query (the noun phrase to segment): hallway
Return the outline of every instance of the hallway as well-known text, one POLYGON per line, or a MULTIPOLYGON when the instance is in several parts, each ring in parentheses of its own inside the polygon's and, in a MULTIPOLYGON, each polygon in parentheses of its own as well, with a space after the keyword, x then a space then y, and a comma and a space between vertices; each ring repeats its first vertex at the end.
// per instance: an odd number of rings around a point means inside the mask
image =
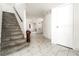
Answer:
POLYGON ((51 44, 51 41, 50 40, 43 37, 42 34, 32 34, 34 35, 30 35, 32 36, 31 41, 29 46, 24 48, 24 49, 18 51, 8 55, 9 56, 78 56, 79 55, 79 51, 75 51, 71 49, 64 47, 63 47, 59 45, 51 44))
POLYGON ((6 3, 7 4, 3 3, 4 4, 0 4, 1 8, 0 6, 0 20, 1 18, 0 23, 0 44, 1 46, 0 51, 0 55, 3 56, 7 56, 5 55, 10 56, 79 56, 79 25, 78 27, 79 23, 79 16, 78 18, 79 12, 79 4, 62 4, 54 3, 56 4, 52 3, 25 3, 21 4, 13 3, 15 4, 10 3, 12 4, 6 3), (31 41, 28 47, 27 43, 28 44, 26 41, 27 36, 28 38, 26 31, 29 30, 32 32, 30 33, 43 33, 41 34, 31 34, 31 41), (68 48, 69 47, 71 48, 68 48), (74 49, 71 49, 72 48, 74 49))

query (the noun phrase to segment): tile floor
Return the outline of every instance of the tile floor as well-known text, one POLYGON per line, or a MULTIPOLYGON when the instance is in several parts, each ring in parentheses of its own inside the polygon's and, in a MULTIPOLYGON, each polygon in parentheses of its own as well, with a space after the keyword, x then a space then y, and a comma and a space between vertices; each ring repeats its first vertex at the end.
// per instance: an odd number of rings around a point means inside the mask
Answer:
POLYGON ((79 51, 75 51, 75 50, 64 47, 59 45, 51 44, 51 41, 50 40, 45 38, 40 34, 36 35, 32 35, 31 41, 29 46, 24 48, 24 49, 21 50, 8 55, 6 56, 78 56, 79 55, 79 51))

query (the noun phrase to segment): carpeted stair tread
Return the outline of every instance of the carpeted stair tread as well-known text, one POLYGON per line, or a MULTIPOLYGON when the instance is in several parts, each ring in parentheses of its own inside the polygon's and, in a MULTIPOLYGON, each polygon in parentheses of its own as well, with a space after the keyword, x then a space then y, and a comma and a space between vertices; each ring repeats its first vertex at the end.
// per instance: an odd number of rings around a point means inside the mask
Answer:
POLYGON ((26 47, 27 47, 27 43, 25 42, 14 46, 10 46, 5 49, 6 48, 1 49, 1 55, 4 56, 12 53, 20 50, 26 47), (7 52, 6 53, 6 51, 7 51, 7 52))
POLYGON ((24 39, 24 36, 18 23, 16 17, 14 13, 4 12, 3 11, 3 15, 2 20, 3 18, 2 22, 2 26, 1 39, 1 55, 6 55, 15 51, 19 50, 24 47, 26 46, 26 39, 24 39))

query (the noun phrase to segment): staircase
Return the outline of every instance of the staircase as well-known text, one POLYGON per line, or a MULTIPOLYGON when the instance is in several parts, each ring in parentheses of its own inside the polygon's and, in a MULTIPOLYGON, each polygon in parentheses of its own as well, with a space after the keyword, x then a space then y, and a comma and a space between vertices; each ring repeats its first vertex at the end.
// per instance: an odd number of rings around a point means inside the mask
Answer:
POLYGON ((14 13, 4 12, 3 13, 2 26, 1 40, 1 55, 6 55, 16 51, 18 51, 26 46, 26 38, 25 40, 22 32, 17 21, 16 17, 14 13))

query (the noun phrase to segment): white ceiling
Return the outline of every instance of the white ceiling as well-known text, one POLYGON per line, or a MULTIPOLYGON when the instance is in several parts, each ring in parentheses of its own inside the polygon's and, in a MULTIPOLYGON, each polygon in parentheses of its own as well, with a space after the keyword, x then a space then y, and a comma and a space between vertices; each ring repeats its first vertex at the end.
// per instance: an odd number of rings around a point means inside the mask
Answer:
POLYGON ((26 3, 26 5, 27 17, 41 17, 45 15, 45 14, 51 10, 51 8, 54 8, 62 4, 60 3, 26 3))
POLYGON ((51 9, 56 7, 60 5, 62 5, 62 3, 4 3, 3 5, 9 4, 8 5, 12 6, 17 5, 15 6, 25 7, 26 9, 27 18, 28 17, 43 17, 48 11, 49 13, 51 9))

